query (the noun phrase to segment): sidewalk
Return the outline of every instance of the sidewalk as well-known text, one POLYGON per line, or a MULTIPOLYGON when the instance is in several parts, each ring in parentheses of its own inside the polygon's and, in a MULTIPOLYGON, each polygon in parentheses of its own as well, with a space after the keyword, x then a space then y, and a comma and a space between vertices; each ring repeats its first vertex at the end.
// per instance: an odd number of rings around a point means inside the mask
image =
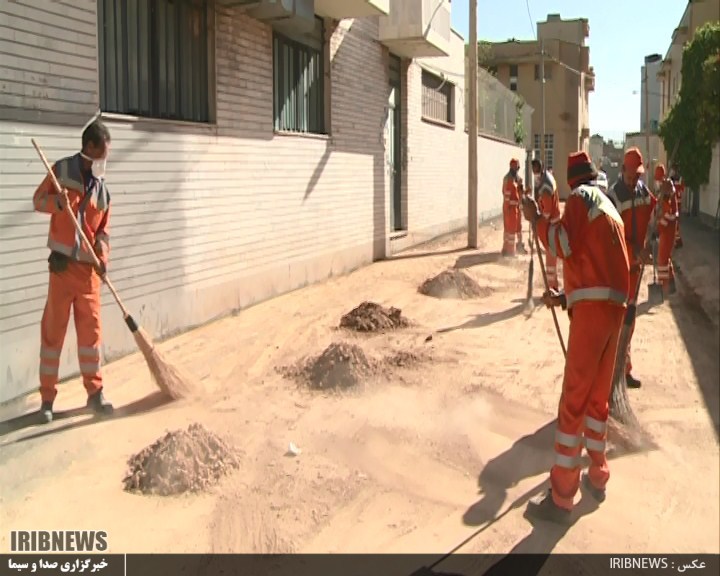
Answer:
POLYGON ((720 309, 720 231, 712 229, 701 223, 699 219, 683 215, 681 219, 681 233, 684 244, 683 248, 674 250, 673 259, 680 282, 686 283, 698 297, 699 303, 705 313, 716 327, 719 323, 720 309))

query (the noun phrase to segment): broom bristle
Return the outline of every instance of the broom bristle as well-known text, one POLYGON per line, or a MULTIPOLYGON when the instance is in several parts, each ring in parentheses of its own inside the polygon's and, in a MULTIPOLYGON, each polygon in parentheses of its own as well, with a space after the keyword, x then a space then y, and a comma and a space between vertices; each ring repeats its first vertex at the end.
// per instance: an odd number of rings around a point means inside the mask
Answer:
POLYGON ((135 339, 138 347, 141 350, 153 379, 160 390, 174 400, 178 400, 187 397, 193 393, 190 376, 186 375, 163 359, 162 355, 155 349, 149 336, 141 327, 134 334, 135 339))
POLYGON ((623 424, 612 417, 608 417, 608 441, 625 451, 630 452, 636 452, 657 447, 648 434, 641 429, 635 426, 628 426, 623 424))

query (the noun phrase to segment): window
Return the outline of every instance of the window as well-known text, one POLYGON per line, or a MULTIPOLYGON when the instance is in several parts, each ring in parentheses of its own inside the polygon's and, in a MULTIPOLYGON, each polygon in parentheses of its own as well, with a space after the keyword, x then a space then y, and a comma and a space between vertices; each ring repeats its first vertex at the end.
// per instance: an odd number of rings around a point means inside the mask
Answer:
POLYGON ((517 91, 518 87, 518 65, 510 65, 510 91, 517 91))
POLYGON ((154 118, 201 122, 209 122, 209 99, 208 0, 98 0, 98 30, 100 73, 100 101, 102 111, 154 118))
MULTIPOLYGON (((554 161, 554 134, 545 134, 545 159, 544 164, 546 169, 551 170, 553 169, 554 161)), ((533 158, 541 158, 540 134, 534 134, 533 143, 533 158)))
MULTIPOLYGON (((552 80, 552 67, 546 62, 544 66, 545 80, 552 80)), ((534 79, 538 82, 541 78, 541 67, 538 63, 534 67, 534 79)))
POLYGON ((423 69, 422 72, 422 116, 427 119, 437 121, 448 124, 454 125, 455 121, 454 98, 454 92, 455 86, 450 82, 423 69))
POLYGON ((316 27, 312 36, 303 36, 302 41, 293 39, 275 32, 273 41, 274 127, 276 131, 322 134, 326 133, 325 118, 326 101, 324 81, 324 28, 322 19, 316 17, 316 27))

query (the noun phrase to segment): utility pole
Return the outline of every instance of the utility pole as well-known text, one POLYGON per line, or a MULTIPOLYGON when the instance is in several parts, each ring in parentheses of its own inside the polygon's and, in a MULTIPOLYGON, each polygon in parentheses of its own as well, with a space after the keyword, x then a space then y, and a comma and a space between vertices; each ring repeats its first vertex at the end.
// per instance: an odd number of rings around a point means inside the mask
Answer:
POLYGON ((468 142, 468 248, 478 249, 478 156, 477 152, 478 134, 478 53, 477 26, 477 0, 469 0, 469 26, 470 30, 469 49, 469 96, 468 109, 469 113, 468 142))
POLYGON ((651 169, 650 135, 649 93, 648 70, 648 66, 646 61, 644 68, 644 89, 645 111, 645 129, 646 151, 646 184, 653 181, 651 179, 653 176, 649 173, 651 169))
POLYGON ((540 39, 541 57, 540 71, 541 89, 541 139, 540 143, 541 151, 541 160, 543 164, 543 170, 547 169, 545 142, 546 123, 545 102, 545 62, 544 43, 543 39, 540 39))

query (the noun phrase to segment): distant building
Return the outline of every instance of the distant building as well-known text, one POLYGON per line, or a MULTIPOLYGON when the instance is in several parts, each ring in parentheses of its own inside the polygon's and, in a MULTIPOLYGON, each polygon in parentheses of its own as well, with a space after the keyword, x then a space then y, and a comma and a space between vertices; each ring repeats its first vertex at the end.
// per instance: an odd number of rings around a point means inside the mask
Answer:
MULTIPOLYGON (((689 0, 680 22, 672 33, 670 45, 657 75, 661 85, 661 122, 666 118, 678 98, 682 81, 682 56, 684 47, 693 37, 697 29, 708 22, 720 20, 720 0, 689 0)), ((710 182, 701 189, 698 194, 692 192, 685 195, 683 209, 698 215, 707 221, 715 221, 720 207, 720 141, 714 145, 712 153, 712 165, 710 171, 710 182)), ((660 146, 660 155, 663 162, 667 162, 668 151, 664 149, 661 141, 660 146)))
POLYGON ((590 156, 593 163, 599 168, 602 166, 603 159, 604 145, 604 139, 601 135, 597 134, 590 137, 589 152, 590 156))
POLYGON ((658 74, 662 68, 662 56, 659 54, 653 54, 645 57, 645 64, 641 69, 641 119, 640 124, 642 133, 648 130, 652 134, 656 134, 658 130, 661 112, 662 91, 662 85, 658 78, 658 74), (646 126, 646 120, 650 123, 649 129, 646 126), (646 107, 648 110, 648 116, 646 119, 646 107), (647 92, 645 86, 647 78, 647 92))
POLYGON ((540 157, 543 117, 541 71, 541 47, 545 53, 545 164, 557 174, 562 197, 569 192, 564 184, 568 153, 579 150, 589 151, 590 138, 588 97, 595 85, 594 73, 589 64, 589 47, 584 43, 589 34, 588 19, 562 20, 559 14, 549 14, 546 21, 537 23, 537 40, 526 41, 510 40, 506 42, 490 43, 490 54, 485 64, 505 86, 521 95, 535 111, 532 121, 533 132, 532 145, 534 157, 540 157))

